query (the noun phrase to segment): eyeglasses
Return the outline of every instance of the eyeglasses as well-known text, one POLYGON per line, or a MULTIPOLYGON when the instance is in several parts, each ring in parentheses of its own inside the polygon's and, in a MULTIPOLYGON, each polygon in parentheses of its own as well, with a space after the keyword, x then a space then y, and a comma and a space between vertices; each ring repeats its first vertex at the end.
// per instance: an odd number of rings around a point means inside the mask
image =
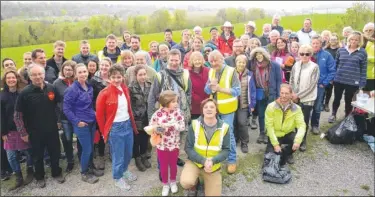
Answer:
POLYGON ((300 56, 307 56, 307 57, 311 55, 310 53, 299 53, 300 56))

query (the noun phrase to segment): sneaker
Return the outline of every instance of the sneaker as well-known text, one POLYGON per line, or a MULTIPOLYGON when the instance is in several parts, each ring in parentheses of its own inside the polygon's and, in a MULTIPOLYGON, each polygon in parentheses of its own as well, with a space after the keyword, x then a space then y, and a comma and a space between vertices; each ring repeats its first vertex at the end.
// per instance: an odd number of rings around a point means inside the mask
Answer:
POLYGON ((258 128, 257 125, 257 119, 254 119, 254 117, 251 121, 251 129, 254 130, 258 128))
POLYGON ((127 191, 131 189, 130 185, 122 178, 115 180, 115 185, 121 189, 127 190, 127 191))
POLYGON ((245 143, 241 143, 241 149, 242 153, 248 153, 248 145, 245 143))
POLYGON ((130 170, 128 170, 124 173, 123 178, 131 182, 133 182, 137 180, 137 176, 129 171, 130 170))
POLYGON ((7 171, 3 172, 5 173, 1 173, 1 180, 4 181, 9 180, 12 174, 11 172, 7 171))
POLYGON ((92 174, 88 173, 84 173, 86 174, 81 174, 81 180, 88 183, 93 184, 99 181, 99 179, 92 174))
POLYGON ((164 185, 162 191, 162 196, 168 196, 169 194, 170 186, 168 185, 164 185))
POLYGON ((320 133, 320 129, 317 127, 312 127, 311 132, 316 135, 319 135, 320 133))
POLYGON ((171 191, 173 194, 177 193, 178 191, 178 187, 176 182, 172 182, 170 185, 171 191))
POLYGON ((302 142, 299 149, 301 152, 305 152, 306 150, 306 142, 302 142))
POLYGON ((334 123, 336 120, 336 116, 335 115, 331 115, 328 119, 329 124, 330 123, 334 123))
POLYGON ((325 112, 329 112, 330 110, 328 103, 326 106, 325 104, 324 110, 325 112))
POLYGON ((259 137, 257 139, 257 143, 259 144, 263 143, 267 143, 268 141, 268 140, 265 134, 264 133, 260 133, 259 137))
POLYGON ((53 177, 57 182, 57 183, 61 184, 65 182, 65 179, 62 175, 61 173, 59 176, 53 177))
POLYGON ((44 179, 40 179, 42 180, 37 180, 37 182, 36 183, 39 188, 44 188, 46 185, 46 183, 44 179))

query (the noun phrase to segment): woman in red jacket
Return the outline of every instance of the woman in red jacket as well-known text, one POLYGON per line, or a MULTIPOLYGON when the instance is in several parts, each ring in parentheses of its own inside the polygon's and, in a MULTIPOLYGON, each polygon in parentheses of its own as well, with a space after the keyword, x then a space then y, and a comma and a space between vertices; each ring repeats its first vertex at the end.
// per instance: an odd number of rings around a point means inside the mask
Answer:
POLYGON ((218 47, 219 51, 223 54, 224 57, 227 57, 231 55, 233 50, 233 42, 235 39, 236 38, 233 32, 233 28, 232 24, 228 21, 226 21, 222 27, 223 32, 222 33, 218 39, 218 47))
POLYGON ((200 37, 195 37, 193 40, 192 50, 185 55, 183 63, 184 69, 186 69, 191 70, 190 57, 193 52, 197 51, 202 53, 203 51, 203 42, 204 42, 202 38, 200 37))
POLYGON ((130 188, 128 181, 135 181, 137 177, 128 171, 128 166, 132 156, 134 138, 132 133, 138 134, 132 111, 129 90, 123 82, 125 73, 123 67, 119 65, 114 65, 109 70, 109 74, 110 84, 99 93, 96 103, 96 117, 99 127, 102 132, 105 143, 109 142, 111 147, 112 163, 112 174, 116 186, 122 189, 129 190, 130 188))
POLYGON ((196 51, 191 54, 189 61, 189 64, 191 67, 189 71, 190 73, 190 78, 192 85, 192 93, 191 104, 192 108, 191 113, 191 120, 196 119, 200 116, 201 112, 200 109, 200 105, 203 100, 209 97, 204 91, 204 86, 208 79, 208 76, 209 68, 205 67, 204 65, 205 61, 203 56, 200 51, 196 51))

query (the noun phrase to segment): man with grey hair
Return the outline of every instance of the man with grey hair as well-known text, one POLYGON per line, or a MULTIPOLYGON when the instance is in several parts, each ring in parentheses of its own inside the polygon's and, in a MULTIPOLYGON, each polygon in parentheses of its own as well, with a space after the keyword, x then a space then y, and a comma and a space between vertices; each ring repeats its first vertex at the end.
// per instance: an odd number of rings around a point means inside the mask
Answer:
POLYGON ((280 39, 280 33, 276 30, 272 30, 269 35, 270 42, 266 47, 267 51, 271 54, 277 49, 276 42, 279 37, 280 39))
POLYGON ((34 63, 28 70, 32 83, 25 87, 20 93, 17 99, 15 107, 14 121, 16 124, 17 130, 20 134, 22 140, 26 142, 30 141, 32 148, 35 171, 34 175, 40 188, 44 188, 46 184, 44 177, 45 175, 43 158, 44 156, 45 148, 47 148, 51 162, 51 176, 59 183, 65 182, 65 179, 62 175, 62 170, 59 166, 60 148, 60 143, 58 130, 56 110, 57 104, 61 99, 52 84, 44 83, 45 71, 44 67, 34 63))
POLYGON ((238 107, 238 99, 237 97, 241 94, 241 90, 239 78, 235 69, 229 66, 224 63, 224 58, 220 51, 214 49, 209 55, 208 59, 211 65, 209 72, 209 78, 205 86, 204 91, 212 98, 216 100, 218 104, 218 109, 220 118, 226 123, 230 125, 230 150, 228 158, 228 173, 233 174, 236 170, 236 144, 234 135, 233 130, 233 126, 234 116, 236 111, 238 107))
POLYGON ((272 23, 272 30, 276 30, 279 31, 280 35, 282 35, 284 29, 281 25, 280 27, 279 25, 281 18, 280 16, 276 14, 276 15, 273 16, 272 23))
POLYGON ((127 85, 129 85, 132 81, 136 80, 136 77, 134 72, 137 65, 140 65, 145 67, 146 69, 146 73, 149 80, 150 78, 151 82, 153 82, 155 78, 157 73, 151 66, 147 64, 147 56, 149 55, 147 52, 143 51, 139 51, 135 53, 135 64, 136 66, 132 66, 130 67, 126 70, 125 79, 127 85))
MULTIPOLYGON (((156 76, 151 87, 150 92, 148 98, 148 107, 147 111, 149 120, 150 120, 155 111, 160 108, 158 101, 160 93, 166 90, 171 90, 177 93, 179 102, 179 107, 181 111, 184 115, 185 125, 187 130, 191 117, 190 111, 191 101, 191 88, 192 84, 189 75, 189 71, 181 67, 181 52, 177 49, 173 49, 168 52, 168 64, 166 69, 160 71, 156 76)), ((184 161, 178 158, 177 165, 182 166, 184 165, 184 161)), ((182 137, 184 132, 181 132, 181 148, 185 143, 182 137)))
POLYGON ((270 42, 269 35, 272 29, 271 28, 271 24, 264 24, 263 27, 263 32, 262 36, 259 37, 259 38, 261 42, 261 46, 263 47, 267 46, 270 42))

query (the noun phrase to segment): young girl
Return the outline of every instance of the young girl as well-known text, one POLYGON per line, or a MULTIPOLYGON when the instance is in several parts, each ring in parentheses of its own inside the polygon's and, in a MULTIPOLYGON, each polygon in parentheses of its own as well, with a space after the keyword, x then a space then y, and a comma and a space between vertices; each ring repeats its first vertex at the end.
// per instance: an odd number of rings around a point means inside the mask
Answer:
POLYGON ((296 62, 300 60, 298 53, 299 48, 300 46, 298 42, 294 41, 292 42, 291 43, 290 50, 290 54, 294 57, 296 62))
POLYGON ((178 193, 178 188, 176 183, 177 167, 177 161, 179 153, 180 139, 180 132, 185 130, 185 126, 184 117, 182 113, 178 107, 178 97, 175 92, 170 90, 166 90, 161 93, 159 98, 159 102, 162 107, 153 114, 149 124, 157 128, 153 131, 157 134, 160 134, 162 137, 160 144, 156 145, 157 149, 157 155, 160 162, 160 171, 163 185, 162 196, 168 196, 169 192, 169 189, 171 189, 172 193, 178 193), (170 170, 170 186, 168 183, 168 167, 170 170))

